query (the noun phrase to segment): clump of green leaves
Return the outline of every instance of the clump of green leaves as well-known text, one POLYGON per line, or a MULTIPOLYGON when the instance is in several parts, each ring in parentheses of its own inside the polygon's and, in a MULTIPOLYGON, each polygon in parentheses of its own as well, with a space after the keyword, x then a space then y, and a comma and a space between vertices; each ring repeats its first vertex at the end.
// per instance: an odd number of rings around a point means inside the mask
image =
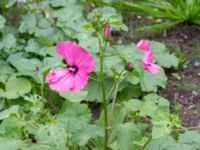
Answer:
POLYGON ((188 61, 186 56, 187 56, 185 51, 183 50, 180 49, 182 48, 177 47, 174 51, 177 58, 178 58, 179 62, 178 67, 179 69, 183 69, 187 68, 187 67, 189 63, 189 61, 188 61))
POLYGON ((139 13, 141 14, 150 15, 157 18, 161 18, 163 21, 162 23, 144 27, 140 28, 140 30, 145 31, 156 31, 166 29, 171 27, 177 24, 186 23, 192 23, 198 25, 200 25, 200 1, 198 0, 173 0, 175 1, 169 0, 164 0, 166 1, 160 0, 156 0, 158 1, 152 0, 140 0, 130 3, 132 2, 126 1, 112 1, 112 0, 108 2, 106 0, 96 1, 98 0, 93 0, 95 4, 100 5, 108 5, 116 8, 120 10, 122 10, 139 13))

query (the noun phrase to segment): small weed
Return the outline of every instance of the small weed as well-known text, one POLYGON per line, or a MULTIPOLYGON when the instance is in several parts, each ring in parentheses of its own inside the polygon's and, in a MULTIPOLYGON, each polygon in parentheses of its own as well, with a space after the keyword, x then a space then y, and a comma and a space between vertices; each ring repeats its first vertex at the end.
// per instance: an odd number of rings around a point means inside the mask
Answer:
POLYGON ((200 43, 198 43, 196 47, 196 56, 199 60, 200 58, 200 43))
POLYGON ((185 51, 184 51, 179 47, 178 47, 174 50, 175 54, 179 60, 178 68, 180 69, 184 69, 187 68, 187 67, 189 63, 189 61, 187 59, 185 51))
POLYGON ((177 113, 180 113, 182 110, 182 106, 183 108, 182 104, 178 103, 177 100, 179 96, 179 93, 175 93, 174 100, 173 110, 177 113))

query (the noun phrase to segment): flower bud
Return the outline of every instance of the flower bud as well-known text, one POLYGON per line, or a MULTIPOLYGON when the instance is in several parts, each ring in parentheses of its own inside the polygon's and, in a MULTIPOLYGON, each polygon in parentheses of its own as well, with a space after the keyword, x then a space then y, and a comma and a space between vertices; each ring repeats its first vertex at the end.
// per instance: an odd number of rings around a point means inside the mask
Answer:
POLYGON ((111 37, 111 27, 109 23, 106 24, 105 33, 104 31, 105 36, 109 37, 110 35, 111 37))

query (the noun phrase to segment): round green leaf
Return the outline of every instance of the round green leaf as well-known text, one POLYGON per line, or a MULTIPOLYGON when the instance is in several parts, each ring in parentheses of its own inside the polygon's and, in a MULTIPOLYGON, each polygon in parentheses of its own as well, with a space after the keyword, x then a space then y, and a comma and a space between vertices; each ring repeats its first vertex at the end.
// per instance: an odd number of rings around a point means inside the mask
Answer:
POLYGON ((87 91, 80 91, 78 92, 70 92, 60 93, 61 96, 68 100, 72 102, 79 102, 83 100, 87 97, 88 93, 87 91))
POLYGON ((4 17, 0 15, 0 28, 3 28, 6 21, 4 17))
POLYGON ((15 99, 19 97, 21 96, 19 95, 23 95, 30 92, 31 88, 31 83, 25 78, 19 78, 17 79, 13 79, 8 81, 5 86, 5 91, 1 89, 0 90, 0 97, 4 97, 10 99, 15 99))

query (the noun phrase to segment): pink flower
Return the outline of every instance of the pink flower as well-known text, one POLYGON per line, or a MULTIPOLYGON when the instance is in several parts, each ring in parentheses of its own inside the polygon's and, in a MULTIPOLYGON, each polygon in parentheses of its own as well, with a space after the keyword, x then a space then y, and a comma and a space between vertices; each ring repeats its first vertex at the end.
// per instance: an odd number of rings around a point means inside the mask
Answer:
POLYGON ((56 69, 52 71, 46 76, 46 80, 49 85, 51 89, 59 92, 74 91, 78 91, 85 87, 88 81, 88 74, 94 70, 94 60, 92 56, 89 53, 74 42, 70 41, 64 41, 56 45, 57 52, 60 56, 64 58, 67 64, 67 68, 62 68, 56 69))
POLYGON ((104 31, 105 36, 109 37, 110 35, 111 37, 111 27, 109 23, 106 24, 105 33, 104 31))
POLYGON ((149 72, 153 74, 155 74, 159 72, 160 70, 160 66, 156 64, 153 63, 153 50, 152 52, 150 41, 140 40, 138 44, 137 45, 138 48, 142 51, 143 51, 144 55, 143 60, 143 68, 149 72))
POLYGON ((144 55, 143 62, 143 68, 149 72, 153 74, 155 74, 159 72, 160 70, 160 66, 156 64, 153 64, 153 57, 152 50, 147 51, 144 55))
POLYGON ((139 41, 136 46, 142 51, 145 52, 149 50, 150 48, 151 50, 151 46, 150 41, 146 41, 142 39, 142 40, 139 41))

